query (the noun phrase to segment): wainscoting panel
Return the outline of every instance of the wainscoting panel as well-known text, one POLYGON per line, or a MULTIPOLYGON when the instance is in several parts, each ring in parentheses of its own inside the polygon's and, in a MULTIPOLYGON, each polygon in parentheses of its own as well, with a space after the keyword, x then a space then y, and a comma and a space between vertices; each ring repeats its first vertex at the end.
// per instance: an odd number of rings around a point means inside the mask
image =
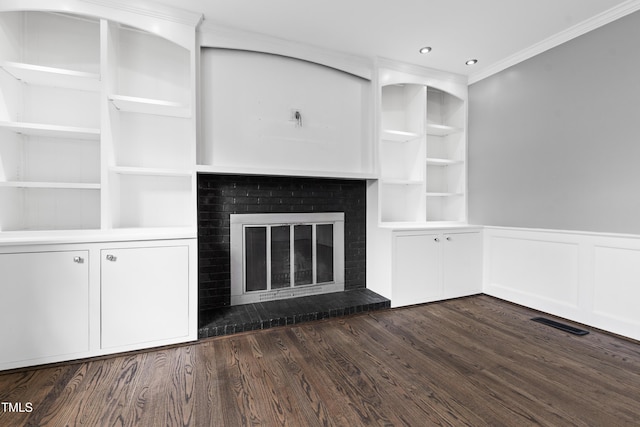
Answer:
POLYGON ((484 293, 591 326, 635 339, 640 339, 640 310, 636 307, 640 297, 640 236, 614 235, 595 233, 492 227, 485 227, 485 240, 484 293))
POLYGON ((638 306, 640 299, 640 243, 631 241, 626 243, 635 243, 636 248, 626 247, 594 246, 594 290, 593 307, 594 315, 600 318, 603 323, 618 323, 631 330, 640 331, 640 310, 638 306))
POLYGON ((550 301, 570 307, 577 307, 578 299, 578 247, 574 244, 562 242, 547 241, 524 238, 500 237, 495 235, 491 243, 492 248, 491 257, 491 283, 495 286, 509 289, 514 292, 550 301))

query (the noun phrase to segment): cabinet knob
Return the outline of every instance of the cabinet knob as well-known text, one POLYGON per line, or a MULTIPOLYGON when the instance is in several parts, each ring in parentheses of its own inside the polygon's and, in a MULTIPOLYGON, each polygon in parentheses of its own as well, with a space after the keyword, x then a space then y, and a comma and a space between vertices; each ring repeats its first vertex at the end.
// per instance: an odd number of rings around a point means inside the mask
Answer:
POLYGON ((434 239, 435 242, 439 242, 441 240, 437 237, 435 238, 434 239))
POLYGON ((107 260, 113 262, 115 262, 117 259, 118 258, 114 255, 110 254, 109 253, 106 257, 107 260))
POLYGON ((446 237, 447 242, 448 241, 451 241, 452 240, 451 237, 447 236, 449 237, 446 237))
POLYGON ((81 264, 85 263, 84 262, 84 258, 77 256, 72 260, 76 263, 81 264))

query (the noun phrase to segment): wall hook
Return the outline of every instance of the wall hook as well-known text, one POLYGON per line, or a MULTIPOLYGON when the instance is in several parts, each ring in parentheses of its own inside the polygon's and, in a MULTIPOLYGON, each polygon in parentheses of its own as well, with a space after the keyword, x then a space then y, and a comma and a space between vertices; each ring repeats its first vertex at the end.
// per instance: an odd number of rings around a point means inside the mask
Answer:
POLYGON ((302 117, 300 110, 295 109, 293 110, 292 111, 292 120, 296 122, 296 127, 301 127, 303 126, 302 117))

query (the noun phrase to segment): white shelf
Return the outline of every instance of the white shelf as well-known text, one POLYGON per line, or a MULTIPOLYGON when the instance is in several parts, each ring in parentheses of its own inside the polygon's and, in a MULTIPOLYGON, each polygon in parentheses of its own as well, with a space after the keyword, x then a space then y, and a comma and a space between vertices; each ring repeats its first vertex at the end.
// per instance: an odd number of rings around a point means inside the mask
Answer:
POLYGON ((192 171, 184 169, 167 169, 157 168, 135 167, 111 167, 110 171, 117 174, 124 175, 158 176, 175 177, 192 177, 192 171))
POLYGON ((446 136, 452 134, 457 133, 462 131, 462 129, 451 126, 446 125, 432 124, 427 124, 427 134, 433 136, 446 136))
POLYGON ((418 186, 423 184, 423 180, 413 180, 393 179, 383 179, 381 184, 388 185, 411 185, 418 186))
POLYGON ((111 94, 108 98, 117 110, 127 112, 167 116, 172 117, 191 118, 191 110, 188 105, 170 101, 119 95, 111 94))
POLYGON ((472 231, 480 231, 484 227, 480 226, 470 225, 464 222, 454 221, 432 220, 434 221, 426 221, 422 222, 418 221, 392 222, 391 221, 379 223, 379 227, 382 228, 394 230, 440 230, 445 229, 458 230, 462 229, 472 231))
POLYGON ((5 61, 0 63, 0 67, 16 79, 28 84, 92 91, 100 91, 100 74, 83 72, 65 69, 42 66, 30 64, 5 61))
POLYGON ((427 165, 438 166, 447 166, 452 165, 463 164, 464 162, 459 160, 455 160, 438 158, 427 158, 427 165))
POLYGON ((101 185, 96 183, 75 183, 53 182, 33 182, 11 181, 7 181, 5 182, 0 182, 0 187, 23 188, 57 189, 68 189, 91 190, 99 190, 101 187, 101 185))
POLYGON ((236 166, 224 166, 196 165, 196 171, 200 173, 225 174, 257 175, 280 176, 292 176, 307 177, 330 178, 355 179, 377 179, 378 175, 372 172, 352 173, 339 171, 317 171, 289 169, 277 169, 236 166))
POLYGON ((33 123, 9 122, 0 122, 0 128, 4 128, 15 132, 19 134, 58 138, 97 140, 100 140, 100 129, 94 128, 86 128, 33 123))
POLYGON ((427 197, 448 197, 461 196, 464 194, 462 193, 461 193, 441 192, 427 192, 427 197))
POLYGON ((151 227, 149 228, 135 228, 97 229, 69 230, 65 229, 55 230, 20 230, 0 232, 0 247, 19 244, 71 244, 76 243, 130 241, 181 239, 197 238, 197 230, 193 227, 151 227))
POLYGON ((416 139, 422 136, 418 133, 395 130, 382 130, 381 139, 385 141, 396 142, 408 142, 416 139))

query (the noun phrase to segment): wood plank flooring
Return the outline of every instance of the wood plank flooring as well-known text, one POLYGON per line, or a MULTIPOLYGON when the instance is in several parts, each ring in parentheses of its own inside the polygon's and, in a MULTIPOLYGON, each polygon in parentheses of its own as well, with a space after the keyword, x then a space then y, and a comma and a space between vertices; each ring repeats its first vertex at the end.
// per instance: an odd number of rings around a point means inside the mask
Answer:
POLYGON ((528 426, 640 426, 640 344, 595 331, 581 338, 529 320, 539 313, 483 295, 400 309, 388 310, 203 340, 192 344, 84 362, 55 365, 0 374, 0 402, 32 402, 32 412, 9 412, 0 407, 0 426, 246 426, 250 425, 277 426, 528 426))

